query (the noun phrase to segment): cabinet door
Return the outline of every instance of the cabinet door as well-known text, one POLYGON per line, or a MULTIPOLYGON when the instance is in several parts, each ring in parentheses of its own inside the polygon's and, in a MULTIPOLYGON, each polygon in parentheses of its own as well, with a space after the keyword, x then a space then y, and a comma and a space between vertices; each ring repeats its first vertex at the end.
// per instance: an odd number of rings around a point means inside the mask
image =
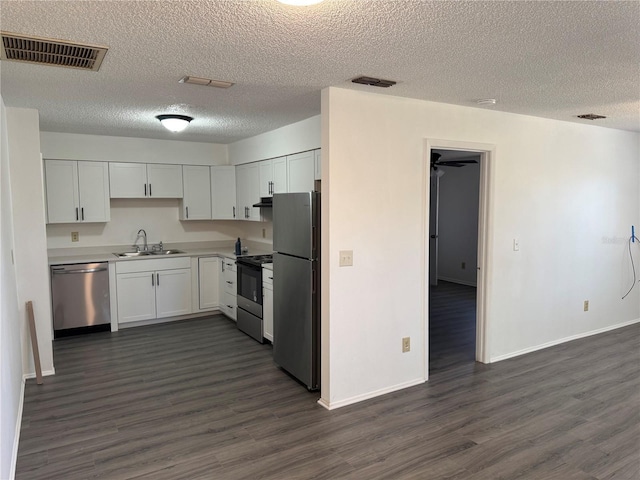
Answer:
POLYGON ((117 274, 116 285, 118 313, 118 323, 123 323, 154 319, 156 318, 156 309, 155 276, 155 272, 136 272, 132 273, 117 274))
POLYGON ((220 259, 216 257, 203 257, 198 259, 198 277, 199 299, 199 310, 206 310, 218 308, 219 304, 219 283, 220 259))
POLYGON ((282 157, 273 159, 273 193, 288 193, 288 185, 287 162, 287 157, 282 157))
POLYGON ((84 222, 105 222, 110 220, 109 181, 108 163, 104 162, 77 161, 80 216, 80 220, 84 222))
POLYGON ((147 164, 148 196, 152 198, 183 198, 182 165, 147 164))
POLYGON ((121 163, 109 162, 110 193, 111 198, 144 198, 148 196, 147 187, 147 175, 146 164, 134 163, 121 163))
POLYGON ((48 223, 74 223, 79 220, 79 201, 78 180, 77 161, 45 160, 45 174, 48 223))
POLYGON ((268 197, 272 196, 273 192, 272 188, 273 182, 273 167, 272 160, 264 160, 259 162, 259 183, 260 197, 268 197))
POLYGON ((237 215, 239 219, 260 221, 260 209, 252 206, 260 201, 260 194, 259 162, 255 162, 238 166, 236 170, 237 192, 237 207, 239 211, 237 215))
POLYGON ((157 318, 161 318, 188 314, 192 313, 191 306, 191 271, 189 267, 184 269, 169 270, 161 271, 156 273, 156 310, 157 318))
POLYGON ((288 193, 308 192, 314 190, 314 181, 315 169, 314 150, 293 155, 287 157, 288 171, 288 193))
POLYGON ((213 220, 233 219, 237 218, 236 195, 236 172, 234 166, 212 166, 211 169, 211 187, 212 209, 212 216, 213 220))
POLYGON ((183 199, 180 220, 210 220, 212 216, 210 168, 207 166, 185 166, 183 168, 183 173, 184 195, 183 199))
POLYGON ((321 150, 319 149, 314 152, 315 156, 314 167, 315 172, 314 179, 317 180, 321 180, 321 150))

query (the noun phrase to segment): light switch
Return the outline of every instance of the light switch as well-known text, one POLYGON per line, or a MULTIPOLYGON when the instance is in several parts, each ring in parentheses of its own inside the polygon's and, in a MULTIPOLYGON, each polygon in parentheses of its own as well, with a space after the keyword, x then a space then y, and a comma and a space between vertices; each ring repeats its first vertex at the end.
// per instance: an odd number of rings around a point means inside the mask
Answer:
POLYGON ((340 259, 339 264, 341 267, 346 266, 353 266, 353 251, 349 250, 347 251, 340 251, 340 259))

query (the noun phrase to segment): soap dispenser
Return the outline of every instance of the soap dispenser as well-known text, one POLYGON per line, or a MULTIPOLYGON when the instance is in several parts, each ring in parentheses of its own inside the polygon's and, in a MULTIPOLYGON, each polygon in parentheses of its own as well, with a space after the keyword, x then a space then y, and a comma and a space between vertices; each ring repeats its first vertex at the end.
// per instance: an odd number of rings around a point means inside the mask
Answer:
POLYGON ((240 256, 242 252, 241 242, 240 238, 237 238, 237 240, 235 244, 235 254, 236 256, 240 256))

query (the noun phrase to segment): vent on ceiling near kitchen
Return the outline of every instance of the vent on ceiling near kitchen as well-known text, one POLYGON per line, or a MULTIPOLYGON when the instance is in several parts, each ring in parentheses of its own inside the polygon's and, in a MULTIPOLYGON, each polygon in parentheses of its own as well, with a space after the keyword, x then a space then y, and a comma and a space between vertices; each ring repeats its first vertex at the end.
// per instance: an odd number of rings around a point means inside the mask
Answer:
POLYGON ((380 87, 387 88, 396 84, 396 81, 380 79, 371 77, 362 76, 354 79, 351 81, 354 83, 380 87))
POLYGON ((591 113, 589 114, 587 114, 577 115, 578 118, 590 120, 595 120, 608 118, 605 116, 599 115, 591 113))
POLYGON ((185 76, 179 80, 179 83, 184 83, 221 88, 228 88, 235 84, 234 83, 220 80, 216 80, 200 77, 189 76, 185 76))
POLYGON ((107 47, 82 44, 60 40, 29 36, 4 31, 0 33, 2 39, 0 53, 0 60, 6 60, 72 68, 87 70, 98 71, 108 49, 107 47))

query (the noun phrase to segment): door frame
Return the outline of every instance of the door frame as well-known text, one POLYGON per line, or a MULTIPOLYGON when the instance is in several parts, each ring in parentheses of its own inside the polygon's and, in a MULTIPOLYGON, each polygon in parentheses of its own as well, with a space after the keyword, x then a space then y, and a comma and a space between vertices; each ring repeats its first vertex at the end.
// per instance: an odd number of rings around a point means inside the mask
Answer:
POLYGON ((429 230, 430 200, 430 161, 432 149, 447 150, 461 150, 480 154, 480 174, 479 197, 477 255, 478 263, 476 309, 476 361, 483 363, 490 363, 490 342, 489 291, 491 272, 492 231, 493 165, 495 161, 496 151, 496 145, 483 143, 429 138, 424 140, 423 162, 424 168, 424 203, 423 208, 425 215, 423 234, 423 248, 424 254, 423 290, 424 346, 423 350, 424 356, 425 380, 429 375, 429 296, 430 280, 429 275, 430 261, 429 242, 430 234, 429 230))

